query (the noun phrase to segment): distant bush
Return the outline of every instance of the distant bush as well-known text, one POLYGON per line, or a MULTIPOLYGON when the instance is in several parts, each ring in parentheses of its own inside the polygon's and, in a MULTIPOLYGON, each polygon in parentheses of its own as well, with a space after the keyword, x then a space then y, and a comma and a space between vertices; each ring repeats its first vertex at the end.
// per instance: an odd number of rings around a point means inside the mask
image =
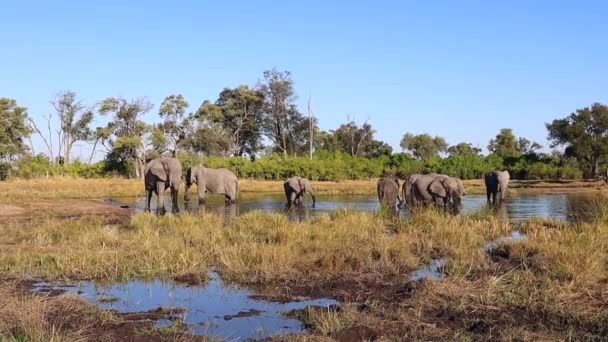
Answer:
MULTIPOLYGON (((484 156, 478 155, 456 155, 445 158, 434 157, 424 161, 419 160, 406 153, 398 153, 373 159, 352 156, 342 152, 329 152, 321 150, 317 152, 312 160, 308 157, 300 156, 286 156, 276 154, 252 160, 240 157, 232 157, 228 158, 213 156, 206 157, 184 151, 178 155, 184 170, 190 167, 202 163, 209 167, 231 169, 238 177, 269 180, 282 180, 295 175, 306 177, 312 180, 331 181, 369 179, 389 175, 405 178, 414 173, 438 172, 465 179, 481 179, 488 171, 505 169, 510 172, 513 179, 580 179, 584 174, 576 165, 558 160, 530 160, 524 157, 504 159, 495 155, 484 156)), ((127 176, 133 175, 133 166, 113 156, 108 156, 106 160, 91 164, 86 164, 77 160, 68 165, 52 164, 44 154, 19 159, 14 165, 0 163, 0 180, 12 175, 23 178, 32 178, 48 176, 71 176, 87 178, 98 178, 118 175, 127 176)))

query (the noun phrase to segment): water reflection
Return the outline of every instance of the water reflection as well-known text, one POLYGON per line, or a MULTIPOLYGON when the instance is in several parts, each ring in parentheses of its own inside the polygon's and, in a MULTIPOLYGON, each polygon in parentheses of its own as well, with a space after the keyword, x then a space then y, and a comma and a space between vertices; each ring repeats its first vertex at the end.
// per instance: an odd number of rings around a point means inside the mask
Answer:
MULTIPOLYGON (((270 193, 262 194, 242 193, 238 204, 225 206, 223 197, 210 195, 207 204, 204 208, 198 208, 196 201, 192 201, 187 205, 180 199, 180 207, 184 208, 189 212, 212 212, 227 218, 234 217, 252 210, 259 210, 265 213, 284 213, 292 220, 298 222, 340 209, 348 208, 361 211, 376 212, 381 208, 376 195, 318 195, 316 206, 312 208, 312 202, 306 202, 302 205, 290 209, 286 209, 284 195, 280 193, 270 193)), ((590 215, 590 204, 598 200, 595 194, 527 194, 508 197, 506 201, 494 209, 497 216, 516 220, 534 217, 541 217, 559 219, 588 219, 590 215)), ((473 213, 488 206, 484 195, 469 195, 463 198, 460 210, 462 214, 473 213)), ((115 198, 112 203, 117 204, 127 202, 139 211, 143 210, 145 202, 143 198, 115 198)), ((408 209, 400 209, 397 214, 402 217, 408 216, 408 209)))

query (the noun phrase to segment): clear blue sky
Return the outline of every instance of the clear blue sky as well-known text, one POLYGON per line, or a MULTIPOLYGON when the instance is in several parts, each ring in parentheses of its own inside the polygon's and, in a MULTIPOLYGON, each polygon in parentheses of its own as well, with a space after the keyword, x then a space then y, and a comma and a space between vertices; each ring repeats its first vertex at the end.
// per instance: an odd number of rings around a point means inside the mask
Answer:
POLYGON ((256 83, 263 71, 274 67, 293 72, 302 111, 311 91, 314 110, 322 129, 336 128, 350 114, 361 122, 368 118, 377 131, 377 138, 387 141, 396 149, 404 132, 427 133, 444 136, 451 144, 466 140, 483 148, 502 126, 513 128, 516 133, 547 145, 545 123, 595 102, 608 102, 608 1, 351 1, 236 1, 213 2, 193 1, 53 1, 5 1, 1 8, 0 96, 15 98, 36 117, 50 110, 49 101, 58 90, 73 89, 86 101, 92 103, 109 96, 148 96, 156 106, 145 118, 148 122, 157 121, 157 106, 167 94, 182 93, 190 102, 193 111, 206 99, 215 99, 221 88, 256 83))

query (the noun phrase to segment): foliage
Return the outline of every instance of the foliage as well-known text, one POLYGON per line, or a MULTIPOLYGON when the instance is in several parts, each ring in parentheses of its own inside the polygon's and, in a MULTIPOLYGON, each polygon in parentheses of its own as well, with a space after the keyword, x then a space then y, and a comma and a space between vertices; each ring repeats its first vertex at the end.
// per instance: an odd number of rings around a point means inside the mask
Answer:
POLYGON ((153 133, 152 144, 156 150, 161 154, 166 151, 170 151, 172 155, 176 155, 179 143, 185 139, 187 129, 189 122, 185 117, 185 112, 189 105, 182 94, 167 96, 160 105, 159 115, 164 121, 156 127, 153 133))
MULTIPOLYGON (((199 126, 198 130, 204 130, 208 126, 214 129, 223 131, 222 135, 225 135, 231 144, 226 147, 225 155, 241 156, 245 153, 252 155, 261 147, 262 115, 262 111, 264 103, 264 95, 259 89, 251 89, 246 85, 242 85, 234 89, 226 88, 220 93, 218 98, 214 104, 209 101, 205 101, 194 115, 199 126)), ((191 143, 196 146, 203 146, 204 142, 196 140, 191 143)), ((199 135, 199 139, 205 137, 199 135)))
POLYGON ((59 133, 60 147, 63 146, 64 153, 63 158, 66 164, 70 163, 72 147, 76 141, 89 141, 92 137, 92 132, 88 125, 94 120, 93 109, 88 107, 78 100, 75 92, 71 91, 64 91, 57 94, 52 103, 59 119, 60 127, 59 133))
POLYGON ((85 178, 101 178, 110 174, 106 168, 105 161, 101 161, 93 164, 86 164, 77 159, 70 164, 52 164, 46 155, 42 154, 39 154, 35 156, 29 156, 22 158, 16 162, 16 171, 15 176, 28 179, 50 176, 69 176, 85 178))
POLYGON ((139 119, 141 115, 151 110, 152 104, 145 98, 139 98, 129 101, 128 99, 111 97, 104 100, 100 103, 99 113, 103 115, 113 114, 113 118, 105 129, 99 127, 97 131, 102 143, 107 147, 110 152, 106 159, 108 160, 107 167, 116 167, 116 171, 123 172, 133 170, 138 179, 141 175, 145 159, 144 154, 144 136, 149 132, 149 128, 144 122, 139 119))
POLYGON ((580 163, 584 166, 591 177, 595 177, 599 170, 599 164, 606 161, 608 154, 608 106, 596 103, 589 107, 579 109, 572 113, 566 118, 554 120, 546 125, 549 132, 549 139, 552 143, 551 146, 554 147, 562 145, 566 146, 566 155, 574 157, 580 163))
POLYGON ((492 153, 503 158, 509 158, 518 157, 522 154, 520 150, 519 142, 513 133, 512 129, 508 128, 503 128, 499 132, 494 139, 490 140, 488 147, 488 150, 492 153))
POLYGON ((481 149, 477 147, 475 147, 470 143, 461 142, 459 144, 449 147, 447 151, 450 156, 457 156, 455 155, 463 156, 478 155, 481 153, 481 149))
POLYGON ((0 98, 0 158, 7 162, 11 162, 17 157, 24 154, 29 150, 25 143, 25 139, 32 133, 26 122, 28 117, 27 108, 18 106, 14 99, 4 98, 0 98))
POLYGON ((410 133, 406 133, 402 139, 400 145, 403 149, 412 152, 413 155, 420 160, 426 160, 437 156, 448 149, 448 145, 445 139, 442 137, 437 136, 433 137, 429 134, 421 134, 417 135, 410 133))
POLYGON ((263 96, 264 100, 262 114, 263 112, 262 126, 264 135, 274 143, 274 152, 279 152, 285 155, 293 155, 307 151, 306 143, 308 142, 309 124, 308 120, 299 111, 295 103, 297 97, 293 86, 294 82, 289 71, 279 71, 275 69, 264 71, 264 80, 257 86, 263 96))

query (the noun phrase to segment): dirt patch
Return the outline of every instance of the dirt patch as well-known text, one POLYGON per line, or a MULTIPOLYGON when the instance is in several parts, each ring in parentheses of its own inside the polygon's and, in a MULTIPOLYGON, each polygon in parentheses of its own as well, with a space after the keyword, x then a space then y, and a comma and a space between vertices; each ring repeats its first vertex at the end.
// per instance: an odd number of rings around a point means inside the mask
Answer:
POLYGON ((0 220, 7 219, 20 219, 24 218, 29 219, 39 217, 58 217, 78 219, 84 216, 100 216, 107 217, 109 221, 116 222, 122 222, 129 217, 135 212, 133 208, 114 205, 95 200, 71 199, 54 199, 52 200, 41 200, 24 203, 23 207, 19 207, 7 204, 0 204, 0 220))
POLYGON ((17 206, 6 204, 0 204, 0 217, 5 217, 16 216, 24 214, 26 211, 25 209, 17 206))
POLYGON ((339 342, 362 341, 373 341, 377 339, 379 335, 378 332, 371 328, 364 326, 359 325, 344 329, 332 335, 335 340, 339 342))
POLYGON ((201 276, 201 274, 193 273, 186 273, 174 277, 173 280, 178 283, 184 284, 188 286, 199 286, 203 284, 207 280, 206 277, 201 276))
POLYGON ((229 321, 235 318, 243 318, 248 317, 259 316, 263 311, 256 310, 254 309, 250 309, 252 310, 245 311, 241 311, 234 315, 226 315, 222 318, 226 321, 229 321))

